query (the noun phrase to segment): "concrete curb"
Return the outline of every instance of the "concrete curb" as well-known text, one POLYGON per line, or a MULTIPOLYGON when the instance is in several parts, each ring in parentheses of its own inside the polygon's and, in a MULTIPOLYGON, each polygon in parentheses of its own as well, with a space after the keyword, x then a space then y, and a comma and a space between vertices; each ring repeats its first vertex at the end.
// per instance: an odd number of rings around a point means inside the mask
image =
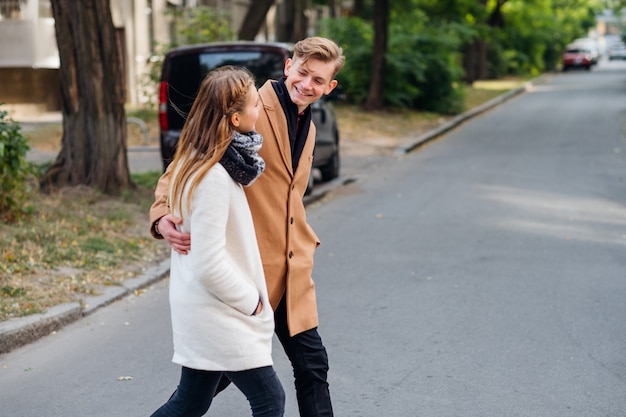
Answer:
POLYGON ((458 126, 465 121, 474 117, 520 94, 529 90, 532 86, 532 82, 528 81, 524 86, 509 91, 493 99, 462 114, 457 116, 438 127, 433 129, 418 137, 412 142, 407 145, 399 147, 395 150, 395 154, 399 156, 409 153, 421 146, 451 130, 458 126))
POLYGON ((62 328, 92 313, 98 309, 114 302, 132 293, 148 286, 169 275, 170 257, 145 270, 142 275, 125 281, 121 286, 109 287, 102 294, 86 298, 83 304, 77 302, 64 304, 50 308, 44 313, 18 318, 14 318, 0 323, 0 354, 7 353, 12 350, 33 342, 62 328))
MULTIPOLYGON (((0 354, 7 353, 12 350, 33 342, 114 302, 136 291, 151 285, 169 275, 170 258, 168 257, 156 265, 146 270, 141 276, 127 280, 120 286, 109 287, 100 295, 86 298, 84 304, 78 303, 70 303, 52 307, 45 313, 19 318, 14 318, 0 323, 0 354)), ((397 148, 395 154, 399 156, 409 153, 428 142, 451 130, 465 121, 490 109, 532 88, 532 82, 527 82, 524 86, 510 91, 450 120, 444 124, 418 137, 408 145, 397 148)), ((334 188, 353 181, 339 178, 321 187, 315 187, 313 193, 304 199, 305 206, 318 201, 334 188)), ((140 147, 132 150, 158 150, 158 148, 149 148, 140 147)))

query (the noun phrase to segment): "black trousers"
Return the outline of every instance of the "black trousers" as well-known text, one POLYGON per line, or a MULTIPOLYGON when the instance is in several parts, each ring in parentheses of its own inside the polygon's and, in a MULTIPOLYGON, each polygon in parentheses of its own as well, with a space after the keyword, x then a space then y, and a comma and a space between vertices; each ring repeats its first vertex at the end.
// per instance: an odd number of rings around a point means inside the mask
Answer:
POLYGON ((275 312, 275 332, 285 351, 292 365, 295 379, 295 386, 300 417, 333 417, 333 413, 327 379, 327 375, 329 367, 327 353, 316 328, 306 331, 290 337, 287 324, 286 302, 284 296, 275 312))
MULTIPOLYGON (((275 332, 284 349, 287 356, 292 364, 295 381, 295 387, 300 417, 334 417, 327 380, 328 367, 328 359, 326 350, 316 328, 298 334, 290 338, 287 323, 286 302, 284 296, 275 312, 275 332)), ((226 388, 231 382, 223 375, 216 390, 216 394, 226 388)))
POLYGON ((266 366, 253 369, 235 372, 224 372, 197 370, 182 366, 181 377, 177 389, 167 402, 151 415, 151 417, 199 417, 205 415, 211 404, 218 385, 225 377, 227 381, 232 381, 244 394, 250 403, 253 417, 282 417, 284 413, 285 395, 281 384, 272 366, 266 366))

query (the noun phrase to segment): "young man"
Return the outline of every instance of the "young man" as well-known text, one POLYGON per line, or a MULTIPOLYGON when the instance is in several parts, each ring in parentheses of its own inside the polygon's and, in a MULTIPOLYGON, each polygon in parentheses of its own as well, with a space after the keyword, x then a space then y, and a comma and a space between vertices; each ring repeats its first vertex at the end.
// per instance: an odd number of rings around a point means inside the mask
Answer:
MULTIPOLYGON (((275 312, 275 331, 293 367, 300 417, 327 417, 333 415, 327 380, 328 364, 327 354, 317 330, 318 322, 315 289, 312 277, 314 253, 320 242, 307 222, 303 201, 312 165, 315 142, 315 128, 311 121, 310 105, 333 90, 337 84, 335 76, 343 66, 345 60, 341 48, 328 38, 312 37, 298 42, 294 48, 293 58, 287 59, 284 70, 285 78, 278 81, 268 81, 258 91, 263 108, 256 124, 257 131, 263 136, 263 145, 259 153, 266 163, 265 171, 252 186, 245 188, 251 210, 266 279, 270 303, 275 312)), ((167 205, 168 185, 168 171, 160 179, 155 192, 155 202, 150 210, 151 233, 157 238, 165 238, 175 251, 186 254, 191 246, 190 234, 180 234, 174 226, 181 221, 169 214, 167 205)))

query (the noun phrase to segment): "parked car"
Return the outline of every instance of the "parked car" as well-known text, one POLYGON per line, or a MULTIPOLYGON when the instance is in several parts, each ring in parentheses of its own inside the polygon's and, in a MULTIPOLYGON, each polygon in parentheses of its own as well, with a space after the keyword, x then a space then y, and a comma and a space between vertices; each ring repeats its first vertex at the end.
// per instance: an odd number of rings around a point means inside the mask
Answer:
POLYGON ((596 65, 600 57, 600 50, 599 45, 597 40, 593 38, 578 38, 571 42, 569 46, 574 47, 582 48, 588 50, 591 56, 592 64, 596 65))
POLYGON ((593 58, 590 50, 580 46, 574 46, 570 45, 562 55, 562 61, 563 71, 567 71, 568 69, 576 67, 580 68, 584 68, 590 70, 593 64, 593 58))
MULTIPOLYGON (((278 79, 282 77, 286 59, 292 56, 293 45, 284 43, 232 41, 226 42, 192 45, 176 48, 167 53, 163 63, 160 88, 159 101, 160 145, 164 169, 169 165, 173 158, 177 142, 186 117, 190 110, 200 85, 206 73, 220 66, 229 65, 242 66, 253 72, 258 88, 269 79, 278 79)), ((313 122, 316 127, 316 142, 312 167, 319 169, 323 181, 328 181, 339 176, 340 161, 339 154, 339 132, 336 117, 330 101, 334 97, 330 95, 311 105, 313 122)))
POLYGON ((620 41, 612 43, 607 47, 607 53, 609 60, 626 60, 626 44, 620 41))

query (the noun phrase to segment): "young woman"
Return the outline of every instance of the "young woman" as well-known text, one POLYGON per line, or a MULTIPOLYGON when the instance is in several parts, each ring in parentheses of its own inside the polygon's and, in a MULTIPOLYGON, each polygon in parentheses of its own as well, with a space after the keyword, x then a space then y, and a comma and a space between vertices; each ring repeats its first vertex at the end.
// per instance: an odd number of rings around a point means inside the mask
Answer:
POLYGON ((169 203, 172 214, 184 220, 178 227, 180 231, 194 233, 194 247, 185 255, 171 251, 170 302, 174 344, 173 362, 182 365, 180 383, 172 396, 152 417, 202 416, 208 410, 222 376, 226 377, 242 391, 249 401, 254 417, 283 417, 285 396, 282 386, 272 366, 271 345, 274 327, 273 312, 269 303, 264 274, 251 214, 243 187, 251 185, 264 169, 265 163, 258 154, 263 139, 254 131, 259 112, 259 98, 252 75, 242 68, 223 67, 209 73, 204 80, 181 133, 170 172, 169 203))
MULTIPOLYGON (((303 198, 310 175, 315 144, 316 129, 311 120, 311 105, 337 86, 336 76, 346 62, 342 49, 331 39, 319 37, 310 37, 295 43, 293 57, 286 60, 283 80, 268 81, 258 89, 262 105, 256 128, 264 137, 263 147, 260 152, 267 164, 264 174, 252 186, 245 188, 255 224, 255 229, 264 265, 266 281, 271 305, 275 311, 275 332, 292 366, 300 417, 333 417, 333 411, 327 378, 329 369, 328 355, 318 330, 319 325, 315 287, 312 275, 315 251, 320 242, 313 229, 307 222, 303 198)), ((191 235, 176 229, 177 220, 170 212, 167 204, 168 172, 164 172, 155 190, 155 201, 150 211, 150 231, 155 238, 166 239, 175 252, 186 253, 191 249, 191 235)))

